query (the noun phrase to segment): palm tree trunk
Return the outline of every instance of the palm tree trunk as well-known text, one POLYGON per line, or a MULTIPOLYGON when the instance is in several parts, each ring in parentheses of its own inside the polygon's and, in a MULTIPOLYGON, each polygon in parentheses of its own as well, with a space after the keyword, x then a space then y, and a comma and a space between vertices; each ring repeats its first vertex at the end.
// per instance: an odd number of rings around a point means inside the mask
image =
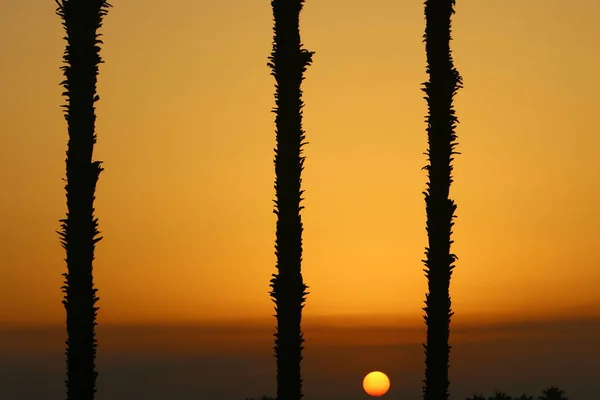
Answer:
POLYGON ((66 185, 67 213, 66 218, 61 220, 61 243, 66 252, 67 273, 63 274, 65 281, 62 289, 65 295, 63 302, 66 311, 67 347, 66 351, 67 371, 66 387, 68 400, 93 400, 96 392, 96 381, 95 360, 97 344, 95 335, 96 315, 98 309, 95 305, 98 300, 93 282, 92 268, 95 245, 99 240, 96 220, 93 215, 96 183, 102 169, 99 161, 92 161, 93 147, 96 141, 95 128, 95 102, 99 99, 96 93, 96 83, 100 59, 99 52, 101 42, 96 31, 101 27, 101 21, 110 5, 102 0, 57 0, 57 13, 62 19, 66 34, 67 47, 63 58, 65 64, 62 68, 66 79, 62 83, 68 103, 64 106, 69 136, 66 161, 66 185))
POLYGON ((302 198, 301 180, 304 158, 301 154, 305 136, 302 127, 302 92, 300 88, 306 68, 312 61, 312 53, 302 49, 299 31, 299 16, 304 0, 272 0, 274 20, 274 38, 273 49, 268 64, 276 81, 275 106, 276 119, 275 182, 276 196, 274 212, 277 216, 276 237, 277 274, 273 274, 271 281, 271 295, 275 304, 277 324, 274 348, 277 366, 277 400, 300 400, 302 396, 301 362, 304 338, 301 329, 302 311, 307 289, 301 274, 302 242, 301 202, 302 198))
POLYGON ((425 0, 426 29, 424 37, 426 45, 428 82, 424 84, 429 113, 427 118, 428 148, 427 154, 429 163, 425 168, 428 172, 429 181, 425 194, 427 221, 428 245, 426 250, 425 271, 428 282, 428 291, 424 307, 427 330, 425 349, 425 378, 423 392, 423 400, 447 400, 449 384, 448 373, 450 348, 449 341, 449 329, 452 312, 449 291, 450 281, 456 256, 450 252, 452 228, 456 206, 453 200, 449 199, 449 192, 452 181, 452 165, 456 136, 454 131, 457 123, 452 103, 457 90, 462 86, 462 79, 454 67, 450 49, 451 31, 451 17, 454 12, 455 0, 425 0))

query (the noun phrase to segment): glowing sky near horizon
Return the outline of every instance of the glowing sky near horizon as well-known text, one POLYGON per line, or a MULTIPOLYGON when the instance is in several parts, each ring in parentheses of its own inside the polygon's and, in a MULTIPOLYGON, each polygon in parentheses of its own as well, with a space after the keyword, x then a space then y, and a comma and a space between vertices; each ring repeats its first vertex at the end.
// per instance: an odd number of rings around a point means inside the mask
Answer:
MULTIPOLYGON (((106 61, 100 68, 96 158, 105 162, 97 190, 96 213, 103 239, 96 248, 95 281, 99 292, 100 322, 199 320, 273 315, 268 284, 274 270, 273 159, 274 136, 273 105, 274 82, 266 65, 272 41, 270 1, 203 2, 179 0, 177 7, 165 7, 162 2, 115 1, 104 21, 102 57, 106 61)), ((465 84, 456 99, 458 144, 452 195, 458 205, 453 251, 459 257, 452 284, 453 307, 458 315, 522 316, 538 313, 600 312, 600 265, 596 254, 600 243, 600 158, 596 154, 600 146, 596 117, 600 104, 600 54, 598 50, 600 3, 589 1, 494 1, 460 0, 453 23, 454 57, 465 84)), ((357 0, 307 1, 301 20, 301 35, 307 49, 317 52, 304 80, 304 126, 309 144, 305 147, 304 276, 309 288, 306 315, 397 314, 419 320, 426 287, 422 261, 426 243, 424 202, 426 137, 424 121, 426 106, 419 84, 425 81, 423 2, 380 1, 376 6, 357 0)), ((3 140, 0 174, 4 195, 0 197, 0 261, 4 277, 0 282, 0 321, 10 324, 64 322, 61 292, 64 254, 56 232, 66 210, 63 183, 67 128, 61 112, 61 60, 66 42, 53 1, 13 2, 0 16, 0 76, 5 77, 0 97, 0 130, 3 140)))

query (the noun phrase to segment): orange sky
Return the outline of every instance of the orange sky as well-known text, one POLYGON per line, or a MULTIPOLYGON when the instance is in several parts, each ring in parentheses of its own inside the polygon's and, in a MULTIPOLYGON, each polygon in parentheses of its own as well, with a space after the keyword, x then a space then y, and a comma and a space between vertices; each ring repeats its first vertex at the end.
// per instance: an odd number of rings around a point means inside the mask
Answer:
MULTIPOLYGON (((95 278, 100 298, 99 322, 192 321, 272 315, 268 281, 274 271, 273 156, 274 139, 273 104, 274 82, 266 65, 272 38, 272 17, 269 1, 205 2, 178 0, 175 7, 158 1, 115 1, 103 25, 103 64, 100 69, 96 159, 105 161, 97 192, 97 215, 103 237, 96 250, 95 278)), ((591 0, 459 1, 454 22, 454 57, 465 84, 456 101, 459 143, 452 194, 458 205, 453 249, 459 258, 451 286, 456 316, 498 315, 523 317, 537 312, 559 314, 578 308, 581 313, 600 312, 600 263, 597 256, 600 240, 600 164, 597 116, 600 105, 600 54, 598 50, 600 3, 591 0)), ((306 315, 397 314, 419 322, 426 284, 421 261, 426 243, 423 191, 425 184, 425 102, 419 84, 425 81, 423 2, 394 1, 308 0, 302 15, 301 32, 307 50, 317 51, 304 83, 306 145, 304 275, 310 290, 306 315)), ((64 322, 60 288, 65 265, 56 230, 65 212, 64 192, 66 125, 61 112, 61 60, 65 44, 54 1, 31 0, 8 3, 0 16, 1 145, 0 174, 4 195, 0 197, 0 262, 4 277, 0 282, 0 320, 9 325, 64 322)))

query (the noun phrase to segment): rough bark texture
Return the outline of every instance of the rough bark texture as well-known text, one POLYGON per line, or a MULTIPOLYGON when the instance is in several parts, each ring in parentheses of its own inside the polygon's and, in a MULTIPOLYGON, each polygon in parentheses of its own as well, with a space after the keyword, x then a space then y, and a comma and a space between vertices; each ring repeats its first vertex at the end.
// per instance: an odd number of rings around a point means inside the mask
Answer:
POLYGON ((452 272, 456 256, 450 252, 453 221, 456 208, 454 201, 448 198, 452 179, 452 165, 456 136, 454 131, 457 123, 452 103, 457 90, 462 86, 462 79, 454 67, 450 49, 451 31, 451 17, 454 12, 454 0, 425 0, 426 29, 424 37, 426 45, 428 82, 423 85, 429 112, 426 121, 429 147, 427 152, 429 164, 425 168, 428 172, 428 181, 425 196, 427 220, 428 246, 426 250, 425 271, 428 282, 428 291, 424 307, 427 330, 425 349, 425 378, 423 392, 423 400, 447 400, 449 384, 448 374, 450 350, 449 339, 450 320, 452 315, 449 289, 452 272))
POLYGON ((305 137, 302 128, 302 92, 300 88, 307 66, 311 64, 313 53, 302 49, 299 31, 299 15, 303 4, 303 0, 272 0, 274 20, 274 38, 273 49, 268 64, 276 81, 275 101, 276 127, 275 171, 276 175, 275 185, 276 195, 274 212, 277 216, 276 239, 277 272, 271 280, 271 295, 275 305, 277 324, 274 349, 277 366, 277 400, 300 400, 302 396, 301 362, 304 338, 301 329, 301 321, 307 286, 304 284, 301 271, 302 255, 302 223, 300 214, 302 207, 301 173, 303 169, 304 158, 302 152, 305 137))
POLYGON ((65 77, 63 83, 67 103, 64 107, 68 130, 68 141, 66 163, 66 184, 67 216, 60 221, 62 230, 59 234, 66 253, 67 273, 63 274, 65 281, 62 289, 65 295, 63 302, 66 311, 67 347, 66 352, 67 370, 66 387, 68 400, 93 400, 95 396, 97 373, 95 369, 95 360, 97 344, 95 335, 96 315, 98 309, 95 305, 98 300, 93 282, 92 268, 95 244, 102 238, 98 238, 97 220, 94 215, 95 188, 101 171, 100 162, 92 160, 93 148, 96 141, 95 128, 95 102, 99 99, 96 93, 98 66, 102 61, 99 55, 100 47, 97 31, 101 26, 102 19, 110 5, 103 0, 63 0, 58 3, 57 13, 62 19, 66 34, 67 47, 63 58, 66 65, 62 67, 65 77))

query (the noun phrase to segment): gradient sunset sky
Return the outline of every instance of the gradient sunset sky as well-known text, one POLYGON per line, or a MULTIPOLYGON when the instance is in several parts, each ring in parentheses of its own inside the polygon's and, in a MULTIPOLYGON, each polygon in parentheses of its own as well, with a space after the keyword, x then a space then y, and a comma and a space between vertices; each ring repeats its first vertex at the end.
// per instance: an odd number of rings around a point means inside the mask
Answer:
MULTIPOLYGON (((100 299, 99 325, 150 324, 162 326, 262 319, 274 325, 268 283, 275 270, 273 205, 274 81, 266 64, 272 45, 272 13, 269 1, 115 0, 104 21, 98 90, 96 159, 104 162, 96 195, 96 213, 103 238, 96 249, 95 281, 100 299)), ((453 55, 465 85, 456 98, 458 145, 452 194, 458 205, 453 251, 458 257, 451 290, 456 324, 503 323, 527 320, 588 319, 600 315, 600 206, 600 133, 597 120, 600 107, 600 2, 593 0, 458 0, 453 25, 453 55)), ((426 241, 424 200, 426 151, 425 106, 420 84, 426 81, 422 1, 307 0, 301 19, 301 36, 306 49, 317 52, 304 80, 306 147, 303 274, 310 288, 305 313, 307 320, 365 321, 367 317, 393 325, 421 327, 426 283, 422 269, 426 241)), ((63 31, 52 0, 7 1, 0 15, 1 145, 0 174, 4 195, 0 197, 0 260, 4 278, 0 280, 0 326, 8 329, 65 324, 60 287, 66 266, 56 230, 66 211, 64 185, 67 132, 61 109, 63 31)), ((415 376, 422 380, 422 354, 416 355, 415 376)), ((62 354, 61 336, 53 349, 62 354)), ((363 341, 377 341, 375 332, 363 341)), ((266 342, 266 359, 272 356, 266 342)))

